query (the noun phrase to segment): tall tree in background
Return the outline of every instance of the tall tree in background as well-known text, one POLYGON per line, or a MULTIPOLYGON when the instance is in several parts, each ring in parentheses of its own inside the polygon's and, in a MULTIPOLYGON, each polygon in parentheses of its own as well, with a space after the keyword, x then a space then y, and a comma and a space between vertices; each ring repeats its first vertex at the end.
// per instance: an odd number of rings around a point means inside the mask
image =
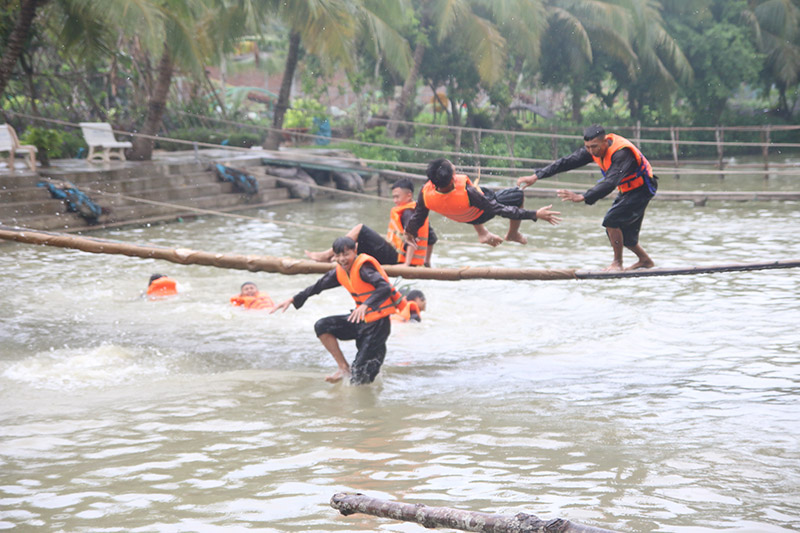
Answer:
MULTIPOLYGON (((17 16, 11 32, 3 47, 2 59, 0 59, 0 96, 2 96, 13 71, 23 51, 27 39, 33 25, 37 9, 50 0, 21 0, 19 3, 19 10, 16 12, 17 16)), ((14 2, 10 2, 3 8, 13 13, 14 2)))
POLYGON ((427 48, 434 43, 439 44, 456 31, 464 45, 462 53, 467 54, 473 62, 481 80, 491 86, 502 78, 505 62, 505 40, 492 21, 479 15, 480 4, 466 0, 425 0, 417 3, 415 17, 418 22, 416 33, 414 55, 414 63, 406 79, 387 126, 387 134, 396 138, 399 121, 403 119, 410 100, 415 95, 421 66, 427 48))
POLYGON ((756 38, 761 52, 765 54, 766 58, 761 71, 761 77, 768 87, 774 84, 780 94, 776 114, 791 119, 792 107, 788 102, 787 91, 791 88, 796 88, 800 82, 800 3, 796 0, 754 0, 749 3, 750 10, 745 11, 744 15, 756 31, 756 38))
MULTIPOLYGON (((633 0, 626 3, 626 10, 631 20, 630 44, 636 55, 636 63, 635 76, 631 77, 629 68, 625 65, 614 71, 619 87, 627 89, 628 103, 631 119, 641 119, 644 106, 648 104, 654 107, 658 102, 668 107, 671 103, 670 96, 678 90, 680 83, 689 83, 693 75, 693 69, 676 40, 671 36, 662 19, 660 4, 654 0, 633 0)), ((698 8, 696 2, 693 7, 698 8)))
POLYGON ((572 120, 578 123, 582 122, 583 99, 590 84, 600 85, 608 72, 594 66, 598 53, 608 60, 613 60, 627 70, 631 78, 635 77, 638 59, 631 45, 631 17, 624 7, 611 0, 547 0, 548 28, 544 38, 541 75, 543 84, 559 88, 565 86, 570 87, 572 120))
POLYGON ((395 11, 404 5, 404 0, 327 0, 293 0, 292 2, 278 1, 266 1, 265 6, 282 20, 289 30, 289 45, 283 77, 274 113, 273 124, 264 145, 268 149, 277 149, 281 142, 281 131, 286 111, 289 107, 292 84, 299 60, 301 48, 330 62, 337 62, 347 69, 354 68, 356 51, 354 46, 360 33, 367 32, 383 53, 387 63, 400 72, 407 72, 410 54, 408 44, 391 25, 398 21, 390 18, 395 11))
POLYGON ((746 0, 708 0, 691 5, 678 1, 665 3, 664 19, 671 33, 680 44, 693 69, 694 75, 691 81, 682 84, 682 93, 688 97, 694 112, 694 123, 706 125, 718 125, 729 99, 742 84, 755 82, 761 61, 749 29, 741 23, 742 14, 747 8, 746 0))

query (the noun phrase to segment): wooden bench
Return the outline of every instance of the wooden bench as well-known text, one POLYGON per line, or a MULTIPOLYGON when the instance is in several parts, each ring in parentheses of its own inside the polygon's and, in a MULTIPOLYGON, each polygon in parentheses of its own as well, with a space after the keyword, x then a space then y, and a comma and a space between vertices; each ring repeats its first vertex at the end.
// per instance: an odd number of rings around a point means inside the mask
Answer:
POLYGON ((87 157, 87 161, 99 160, 104 162, 108 162, 113 158, 125 161, 124 149, 133 147, 131 143, 127 141, 116 141, 110 124, 103 122, 81 122, 80 124, 83 135, 86 142, 89 147, 89 152, 87 157))
POLYGON ((10 124, 0 124, 0 153, 8 152, 9 156, 7 162, 10 171, 15 171, 14 165, 17 152, 27 152, 27 163, 30 169, 36 171, 36 154, 38 151, 37 147, 32 145, 21 145, 14 129, 10 124))

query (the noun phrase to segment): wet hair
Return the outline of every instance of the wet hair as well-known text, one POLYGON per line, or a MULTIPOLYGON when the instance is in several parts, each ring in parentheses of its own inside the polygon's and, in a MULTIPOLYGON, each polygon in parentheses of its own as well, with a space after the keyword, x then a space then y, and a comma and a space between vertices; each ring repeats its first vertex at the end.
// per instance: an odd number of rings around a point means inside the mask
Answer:
POLYGON ((333 241, 332 248, 335 254, 339 254, 343 253, 348 250, 356 250, 356 244, 354 240, 349 237, 344 237, 339 237, 333 241))
POLYGON ((414 191, 414 186, 411 180, 407 178, 402 178, 392 183, 391 189, 401 188, 410 191, 412 194, 414 191))
POLYGON ((241 285, 240 290, 244 288, 244 286, 248 285, 252 285, 256 287, 258 286, 253 282, 249 281, 246 281, 241 285))
POLYGON ((422 291, 418 290, 410 290, 406 296, 406 299, 410 301, 415 299, 420 298, 425 301, 425 297, 422 291))
POLYGON ((604 127, 598 124, 594 124, 585 128, 583 134, 584 141, 589 141, 598 137, 605 136, 606 134, 604 127))
POLYGON ((426 172, 428 179, 437 187, 441 188, 449 185, 453 178, 453 172, 452 165, 449 160, 441 158, 429 162, 426 172))
POLYGON ((152 274, 149 280, 148 285, 148 286, 151 284, 156 280, 163 277, 167 277, 165 275, 157 273, 153 274, 152 274))

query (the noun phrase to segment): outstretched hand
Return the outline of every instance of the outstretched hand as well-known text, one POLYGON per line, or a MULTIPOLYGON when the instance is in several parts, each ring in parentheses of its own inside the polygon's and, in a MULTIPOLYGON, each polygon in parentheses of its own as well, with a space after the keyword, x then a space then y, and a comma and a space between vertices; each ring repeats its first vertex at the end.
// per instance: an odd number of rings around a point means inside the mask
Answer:
POLYGON ((534 184, 538 179, 538 177, 535 173, 528 176, 523 176, 517 179, 517 186, 522 189, 534 184))
POLYGON ((580 194, 568 190, 562 189, 557 190, 557 194, 562 201, 580 202, 584 201, 584 195, 580 194))
POLYGON ((537 220, 543 220, 553 225, 557 225, 562 220, 560 216, 560 212, 550 210, 552 209, 552 204, 541 208, 536 211, 537 220))
POLYGON ((293 297, 277 305, 270 310, 270 314, 273 314, 279 310, 283 312, 293 303, 293 297))

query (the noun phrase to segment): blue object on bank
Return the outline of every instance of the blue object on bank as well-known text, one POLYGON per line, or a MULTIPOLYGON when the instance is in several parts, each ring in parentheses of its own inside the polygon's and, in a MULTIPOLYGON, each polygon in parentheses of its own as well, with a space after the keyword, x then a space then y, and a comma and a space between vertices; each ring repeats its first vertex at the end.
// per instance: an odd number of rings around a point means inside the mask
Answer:
POLYGON ((320 145, 326 145, 330 144, 331 136, 331 126, 329 121, 327 118, 321 120, 315 116, 313 119, 313 123, 316 129, 316 133, 315 144, 320 145))

